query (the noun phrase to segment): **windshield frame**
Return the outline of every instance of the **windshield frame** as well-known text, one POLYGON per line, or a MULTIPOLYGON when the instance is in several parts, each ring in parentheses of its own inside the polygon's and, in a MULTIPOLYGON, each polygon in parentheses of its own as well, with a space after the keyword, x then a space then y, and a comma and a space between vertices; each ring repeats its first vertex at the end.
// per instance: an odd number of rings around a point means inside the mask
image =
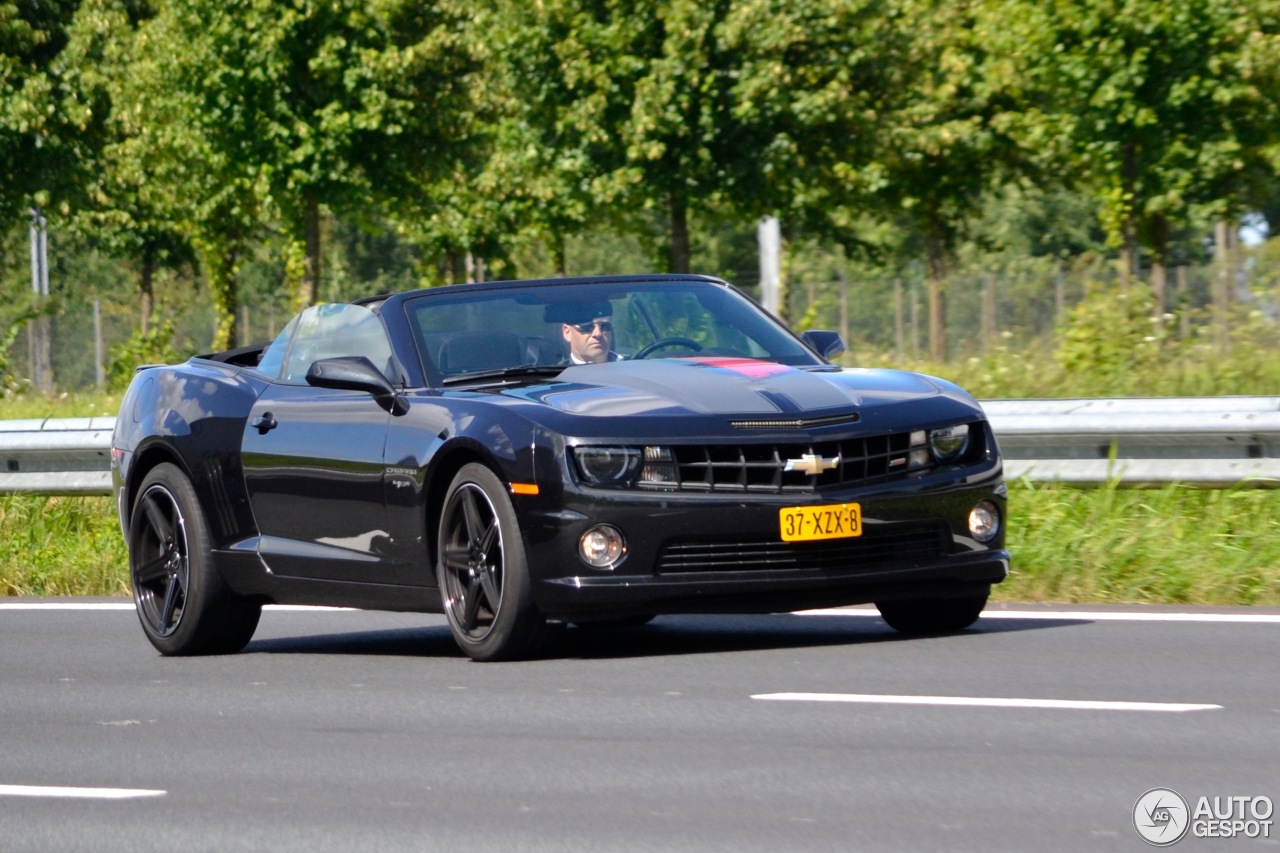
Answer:
MULTIPOLYGON (((699 334, 738 336, 745 342, 739 349, 721 344, 705 354, 678 346, 648 356, 652 358, 706 357, 751 358, 799 367, 819 367, 829 365, 794 333, 742 291, 721 280, 702 276, 658 276, 637 277, 623 276, 582 279, 559 279, 450 286, 402 294, 404 318, 426 380, 431 387, 456 386, 474 372, 476 381, 491 382, 504 371, 495 364, 450 373, 441 368, 443 341, 467 333, 478 336, 484 329, 457 321, 465 306, 495 306, 487 328, 494 339, 531 331, 537 347, 561 347, 559 322, 569 315, 558 313, 563 306, 607 303, 622 310, 613 316, 621 322, 618 359, 628 359, 650 342, 635 338, 646 325, 649 337, 659 337, 664 328, 645 308, 647 301, 682 299, 700 318, 721 324, 716 329, 699 328, 699 334), (495 322, 501 317, 500 309, 526 313, 515 330, 495 322), (530 317, 537 312, 543 322, 536 327, 530 317)), ((512 376, 537 377, 548 372, 543 369, 570 361, 542 361, 546 354, 511 360, 512 376)), ((492 344, 510 347, 509 340, 492 344)))

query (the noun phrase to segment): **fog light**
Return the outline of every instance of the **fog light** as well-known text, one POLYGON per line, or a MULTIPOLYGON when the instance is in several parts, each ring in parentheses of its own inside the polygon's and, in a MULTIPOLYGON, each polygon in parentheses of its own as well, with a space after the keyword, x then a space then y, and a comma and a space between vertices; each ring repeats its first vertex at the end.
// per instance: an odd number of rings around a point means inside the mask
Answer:
POLYGON ((620 531, 609 525, 599 525, 586 531, 580 539, 579 550, 581 558, 590 566, 602 569, 612 569, 624 559, 626 554, 625 541, 620 531))
POLYGON ((974 539, 982 543, 987 543, 995 539, 999 533, 1001 524, 999 512, 997 508, 991 501, 980 501, 970 512, 968 521, 970 532, 974 539))

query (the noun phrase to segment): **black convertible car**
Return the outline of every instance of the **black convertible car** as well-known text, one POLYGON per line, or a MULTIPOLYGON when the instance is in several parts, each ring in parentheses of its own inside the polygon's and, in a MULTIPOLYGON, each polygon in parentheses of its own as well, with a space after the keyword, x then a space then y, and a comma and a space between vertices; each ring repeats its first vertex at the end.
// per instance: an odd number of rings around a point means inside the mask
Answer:
POLYGON ((123 401, 112 444, 113 485, 129 552, 138 615, 149 641, 164 654, 228 653, 249 643, 264 603, 283 602, 445 613, 458 646, 477 661, 532 656, 565 624, 640 623, 662 613, 765 612, 874 601, 888 624, 907 633, 955 631, 972 624, 1008 568, 1002 462, 982 409, 950 382, 906 372, 839 368, 827 361, 844 347, 834 332, 795 335, 735 288, 711 277, 653 275, 451 286, 307 308, 268 344, 139 369, 123 401))

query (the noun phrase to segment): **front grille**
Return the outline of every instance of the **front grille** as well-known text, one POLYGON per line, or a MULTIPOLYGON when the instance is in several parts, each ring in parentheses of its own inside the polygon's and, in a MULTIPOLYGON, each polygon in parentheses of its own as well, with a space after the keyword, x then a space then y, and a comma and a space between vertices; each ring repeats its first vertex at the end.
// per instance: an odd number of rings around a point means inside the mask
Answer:
POLYGON ((783 493, 811 493, 822 488, 855 484, 907 471, 910 446, 910 432, 825 442, 751 445, 670 446, 676 463, 672 470, 678 475, 675 482, 647 483, 641 480, 640 487, 666 490, 783 493), (807 455, 840 461, 833 468, 813 474, 799 470, 785 471, 788 460, 802 461, 807 455))
POLYGON ((668 544, 659 555, 656 570, 658 574, 681 574, 707 572, 793 571, 820 571, 869 569, 886 566, 906 566, 943 557, 948 552, 949 530, 945 523, 883 525, 878 529, 871 526, 862 537, 803 543, 782 542, 775 538, 748 540, 681 540, 668 544))

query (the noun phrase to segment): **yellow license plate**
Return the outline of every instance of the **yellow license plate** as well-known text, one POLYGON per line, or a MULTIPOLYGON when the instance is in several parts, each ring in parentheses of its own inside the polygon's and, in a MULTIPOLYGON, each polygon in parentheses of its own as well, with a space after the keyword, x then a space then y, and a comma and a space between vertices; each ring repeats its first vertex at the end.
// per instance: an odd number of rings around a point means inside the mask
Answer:
POLYGON ((849 503, 837 505, 783 508, 779 511, 780 537, 785 541, 812 541, 860 536, 862 532, 860 504, 849 503))

